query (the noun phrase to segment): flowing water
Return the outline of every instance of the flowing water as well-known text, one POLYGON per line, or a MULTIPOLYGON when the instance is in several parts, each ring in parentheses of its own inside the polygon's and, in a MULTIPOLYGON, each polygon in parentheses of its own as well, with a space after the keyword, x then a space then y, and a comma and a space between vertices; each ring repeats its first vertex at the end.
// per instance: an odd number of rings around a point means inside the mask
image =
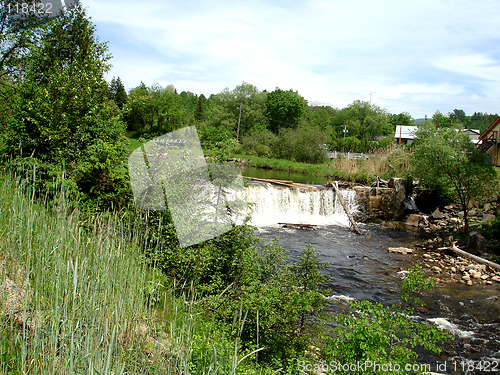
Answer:
MULTIPOLYGON (((399 271, 408 269, 419 256, 388 253, 387 247, 411 246, 413 242, 422 239, 422 233, 384 228, 378 225, 360 225, 365 235, 359 236, 348 229, 349 221, 331 188, 312 192, 265 184, 251 184, 246 187, 246 201, 255 203, 252 223, 259 228, 255 234, 267 242, 278 236, 280 245, 287 249, 291 258, 295 259, 309 242, 320 252, 322 262, 328 263, 327 269, 330 280, 330 288, 333 294, 331 309, 335 309, 338 300, 364 299, 389 305, 400 301, 399 287, 401 279, 399 271), (317 229, 312 231, 300 229, 279 229, 278 222, 317 224, 317 229)), ((430 370, 441 373, 469 374, 496 373, 491 365, 488 371, 473 370, 472 365, 488 364, 484 361, 500 361, 500 284, 468 287, 462 284, 438 285, 425 300, 429 311, 419 311, 416 320, 429 320, 453 333, 456 339, 445 346, 442 354, 438 357, 424 352, 420 353, 420 362, 432 365, 430 370)), ((354 191, 344 189, 342 193, 351 210, 356 211, 354 191)))

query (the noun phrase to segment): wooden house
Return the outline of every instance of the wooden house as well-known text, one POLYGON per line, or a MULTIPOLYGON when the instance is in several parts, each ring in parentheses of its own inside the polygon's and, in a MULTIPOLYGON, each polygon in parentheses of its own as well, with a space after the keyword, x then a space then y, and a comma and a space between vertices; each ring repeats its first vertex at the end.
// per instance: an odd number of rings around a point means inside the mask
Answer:
POLYGON ((500 117, 493 122, 493 124, 480 135, 479 139, 481 142, 477 145, 478 149, 484 152, 490 156, 491 164, 500 168, 500 117))

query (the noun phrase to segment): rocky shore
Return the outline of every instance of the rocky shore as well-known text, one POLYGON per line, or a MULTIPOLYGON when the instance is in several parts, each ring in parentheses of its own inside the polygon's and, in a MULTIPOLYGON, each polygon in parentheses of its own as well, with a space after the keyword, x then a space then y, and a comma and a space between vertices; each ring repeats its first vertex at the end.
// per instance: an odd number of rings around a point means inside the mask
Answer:
MULTIPOLYGON (((488 285, 500 283, 500 270, 459 255, 452 250, 453 240, 452 233, 462 226, 464 214, 452 205, 436 210, 430 215, 418 214, 409 214, 403 222, 405 226, 423 231, 429 234, 432 238, 420 243, 413 245, 412 254, 416 259, 416 263, 420 265, 428 276, 434 278, 437 283, 462 283, 468 285, 488 285)), ((493 202, 489 202, 480 210, 476 209, 469 212, 470 223, 478 224, 485 223, 500 216, 500 207, 493 202)), ((489 254, 485 253, 486 247, 486 239, 477 232, 470 232, 467 244, 462 244, 462 249, 472 254, 488 259, 489 254)))

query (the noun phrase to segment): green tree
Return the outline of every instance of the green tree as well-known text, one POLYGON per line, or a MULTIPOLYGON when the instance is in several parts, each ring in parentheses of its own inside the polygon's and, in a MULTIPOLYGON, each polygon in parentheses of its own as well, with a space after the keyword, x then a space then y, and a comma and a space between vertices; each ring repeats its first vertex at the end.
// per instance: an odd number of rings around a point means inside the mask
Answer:
POLYGON ((109 91, 110 99, 112 99, 120 109, 121 110, 127 102, 128 98, 126 91, 120 77, 116 78, 113 78, 109 86, 109 91))
POLYGON ((266 93, 260 92, 255 85, 244 82, 233 90, 227 88, 220 93, 211 97, 212 104, 211 114, 209 118, 209 123, 215 126, 224 128, 234 134, 235 138, 238 130, 238 120, 240 123, 240 136, 247 133, 254 127, 265 126, 266 122, 265 113, 265 107, 266 93), (241 110, 241 118, 240 115, 240 108, 241 110))
MULTIPOLYGON (((68 181, 79 182, 76 171, 78 165, 92 159, 93 155, 100 154, 99 159, 104 164, 117 166, 119 161, 108 162, 102 158, 104 154, 115 159, 115 155, 121 155, 123 145, 120 141, 124 128, 118 108, 109 100, 107 84, 103 76, 109 69, 108 62, 110 58, 106 44, 98 42, 94 26, 90 21, 80 3, 53 19, 41 33, 39 45, 33 45, 26 56, 24 79, 18 85, 19 97, 14 106, 12 119, 6 125, 3 149, 14 161, 11 166, 22 165, 28 162, 37 165, 41 180, 49 187, 53 177, 65 170, 68 181), (96 150, 96 145, 106 150, 105 154, 96 150)), ((98 184, 103 174, 86 174, 84 185, 98 184)), ((119 186, 114 178, 114 187, 119 186)))
POLYGON ((269 123, 269 129, 276 133, 278 133, 281 128, 293 128, 297 127, 300 118, 306 109, 307 101, 295 91, 291 90, 285 91, 277 88, 272 92, 267 94, 266 101, 266 116, 269 123))
POLYGON ((459 128, 441 128, 437 129, 430 123, 425 123, 417 130, 412 163, 414 167, 414 175, 426 186, 439 190, 448 195, 461 206, 464 213, 465 231, 468 231, 468 212, 473 204, 492 193, 499 187, 494 169, 486 164, 484 154, 480 153, 467 135, 459 128))

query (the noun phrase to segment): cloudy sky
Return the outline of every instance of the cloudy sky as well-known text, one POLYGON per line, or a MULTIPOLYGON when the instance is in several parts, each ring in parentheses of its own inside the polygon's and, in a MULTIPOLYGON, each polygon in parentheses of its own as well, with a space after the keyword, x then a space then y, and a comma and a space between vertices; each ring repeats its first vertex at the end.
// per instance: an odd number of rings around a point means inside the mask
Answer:
POLYGON ((129 0, 82 0, 96 27, 100 40, 109 42, 113 67, 108 78, 119 75, 128 90, 142 81, 148 85, 156 82, 162 85, 172 84, 179 90, 208 95, 248 82, 263 90, 273 91, 276 87, 296 90, 311 103, 320 103, 342 108, 357 99, 369 101, 393 113, 408 112, 415 118, 430 116, 438 110, 445 114, 456 108, 463 109, 469 115, 477 112, 500 113, 500 1, 496 0, 377 0, 147 0, 142 2, 129 0))

